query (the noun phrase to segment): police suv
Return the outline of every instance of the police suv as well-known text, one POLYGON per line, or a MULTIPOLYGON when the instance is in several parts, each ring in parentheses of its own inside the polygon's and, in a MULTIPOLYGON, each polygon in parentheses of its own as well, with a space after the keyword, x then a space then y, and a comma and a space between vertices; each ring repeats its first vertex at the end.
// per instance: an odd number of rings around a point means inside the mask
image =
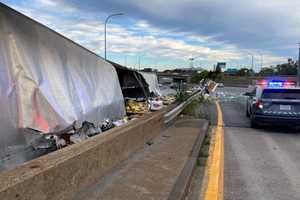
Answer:
POLYGON ((261 80, 254 86, 250 92, 247 92, 243 95, 248 96, 247 101, 246 115, 250 118, 251 122, 251 127, 257 127, 257 125, 265 124, 276 125, 300 126, 300 87, 296 87, 296 82, 292 81, 272 80, 261 80))

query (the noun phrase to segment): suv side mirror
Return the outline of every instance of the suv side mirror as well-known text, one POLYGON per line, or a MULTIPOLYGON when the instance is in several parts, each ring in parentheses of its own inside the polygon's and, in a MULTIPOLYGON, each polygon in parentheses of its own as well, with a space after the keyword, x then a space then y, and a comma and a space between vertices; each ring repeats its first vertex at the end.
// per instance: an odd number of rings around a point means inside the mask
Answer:
POLYGON ((242 95, 252 97, 253 95, 249 92, 247 92, 242 95))

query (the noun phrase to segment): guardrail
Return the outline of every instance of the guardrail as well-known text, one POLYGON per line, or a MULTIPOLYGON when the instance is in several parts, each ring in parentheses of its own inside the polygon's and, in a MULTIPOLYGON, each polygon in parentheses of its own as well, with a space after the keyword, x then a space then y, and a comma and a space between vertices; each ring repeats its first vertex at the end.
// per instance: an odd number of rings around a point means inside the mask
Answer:
POLYGON ((164 117, 164 123, 167 124, 177 117, 184 109, 187 105, 188 105, 197 97, 203 94, 204 90, 204 88, 201 88, 200 90, 196 92, 190 97, 185 101, 180 104, 170 111, 165 114, 164 117))

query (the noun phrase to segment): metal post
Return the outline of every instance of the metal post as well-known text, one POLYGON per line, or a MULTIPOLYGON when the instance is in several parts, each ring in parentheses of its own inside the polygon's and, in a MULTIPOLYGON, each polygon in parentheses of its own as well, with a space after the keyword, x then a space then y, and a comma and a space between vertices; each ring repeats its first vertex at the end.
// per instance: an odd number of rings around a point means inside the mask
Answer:
POLYGON ((127 66, 127 55, 125 55, 124 60, 124 66, 127 66))
POLYGON ((139 55, 138 60, 139 68, 139 72, 141 69, 141 55, 139 55))
POLYGON ((190 60, 190 68, 193 68, 194 65, 193 64, 194 58, 193 58, 188 59, 190 60))
POLYGON ((298 44, 299 46, 299 53, 298 58, 297 73, 297 86, 300 86, 300 43, 298 44))
POLYGON ((114 16, 123 15, 125 14, 121 13, 114 13, 116 14, 112 14, 106 17, 108 18, 105 19, 104 28, 104 56, 105 60, 107 59, 107 55, 106 50, 107 47, 105 46, 107 46, 106 41, 106 32, 107 26, 106 28, 109 19, 114 16))
POLYGON ((251 68, 253 72, 254 64, 254 57, 252 53, 252 63, 251 68))
POLYGON ((104 29, 104 55, 105 61, 107 59, 106 52, 106 25, 109 17, 108 16, 105 22, 104 29))
POLYGON ((197 56, 195 57, 189 58, 190 64, 190 68, 194 68, 194 61, 202 56, 197 56))
MULTIPOLYGON (((247 52, 247 54, 251 56, 251 68, 253 71, 254 65, 254 57, 253 53, 247 52)), ((250 69, 249 68, 249 70, 250 70, 250 69)))
POLYGON ((262 70, 263 66, 263 54, 261 54, 261 69, 259 70, 262 70))

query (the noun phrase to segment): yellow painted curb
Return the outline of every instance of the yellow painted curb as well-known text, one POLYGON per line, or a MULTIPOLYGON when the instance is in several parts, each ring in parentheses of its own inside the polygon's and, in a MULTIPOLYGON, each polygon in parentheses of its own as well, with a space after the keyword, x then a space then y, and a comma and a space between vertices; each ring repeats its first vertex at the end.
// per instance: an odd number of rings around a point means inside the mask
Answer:
POLYGON ((223 189, 224 191, 224 139, 223 118, 221 108, 219 102, 216 102, 216 104, 218 116, 217 126, 215 130, 215 140, 213 149, 211 157, 211 162, 209 162, 208 171, 207 170, 208 180, 207 187, 205 193, 205 200, 223 200, 224 198, 223 189))

